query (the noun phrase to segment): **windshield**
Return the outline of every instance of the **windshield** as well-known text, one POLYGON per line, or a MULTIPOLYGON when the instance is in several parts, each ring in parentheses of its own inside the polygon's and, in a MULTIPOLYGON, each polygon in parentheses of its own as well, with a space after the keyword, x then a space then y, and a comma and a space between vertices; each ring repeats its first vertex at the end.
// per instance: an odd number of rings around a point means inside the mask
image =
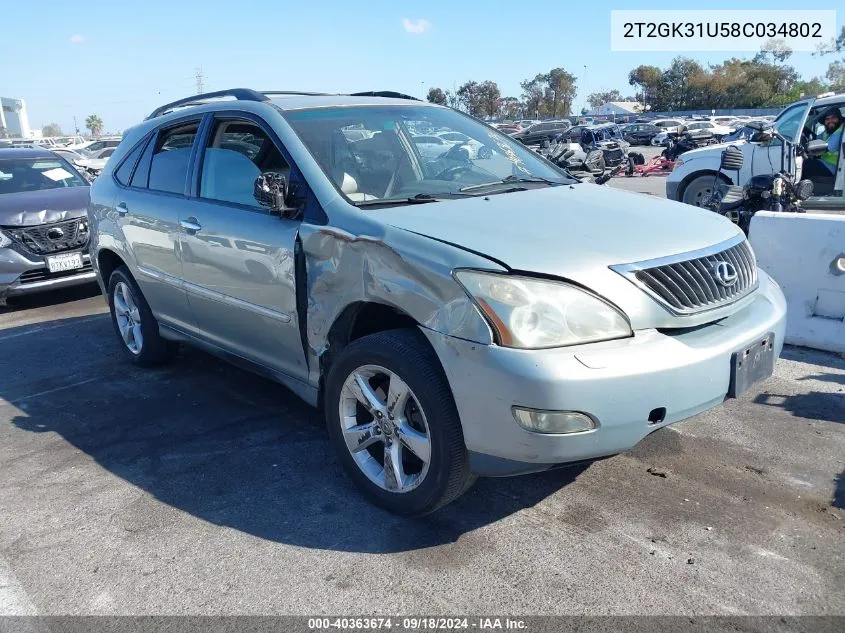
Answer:
POLYGON ((774 123, 774 129, 782 136, 791 141, 797 141, 802 123, 809 107, 809 103, 801 103, 790 107, 782 112, 774 123))
POLYGON ((0 158, 0 194, 16 193, 68 187, 87 186, 87 182, 73 170, 71 166, 60 158, 24 158, 4 159, 0 158))
POLYGON ((394 201, 398 204, 413 199, 483 195, 515 190, 515 183, 522 183, 521 188, 578 182, 506 135, 452 109, 410 106, 370 106, 309 109, 285 113, 286 118, 334 185, 354 204, 394 201), (342 132, 353 126, 367 131, 369 136, 353 141, 342 132))

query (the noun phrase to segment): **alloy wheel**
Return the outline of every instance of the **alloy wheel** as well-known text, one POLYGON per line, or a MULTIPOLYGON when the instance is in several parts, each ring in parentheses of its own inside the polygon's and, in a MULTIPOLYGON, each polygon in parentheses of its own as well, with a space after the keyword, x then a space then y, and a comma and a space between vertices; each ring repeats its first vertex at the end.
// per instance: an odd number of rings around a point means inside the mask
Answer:
POLYGON ((396 373, 378 365, 365 365, 359 367, 348 375, 342 387, 339 405, 339 416, 346 446, 358 467, 371 481, 384 490, 396 493, 407 493, 420 485, 427 475, 431 459, 432 444, 427 419, 414 392, 396 373))
POLYGON ((141 353, 143 346, 143 336, 141 326, 141 315, 135 298, 129 285, 121 281, 115 285, 113 296, 115 316, 119 332, 126 346, 133 354, 137 355, 141 353))

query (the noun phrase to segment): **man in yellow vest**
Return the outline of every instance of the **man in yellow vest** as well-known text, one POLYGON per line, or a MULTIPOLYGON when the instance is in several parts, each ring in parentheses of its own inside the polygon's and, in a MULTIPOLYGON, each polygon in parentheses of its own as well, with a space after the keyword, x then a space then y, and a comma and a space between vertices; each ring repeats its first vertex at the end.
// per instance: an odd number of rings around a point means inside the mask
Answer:
POLYGON ((832 106, 825 110, 820 118, 824 126, 824 130, 818 138, 827 142, 827 151, 817 158, 807 160, 802 171, 802 178, 807 178, 813 181, 815 186, 815 193, 824 195, 831 192, 836 172, 843 139, 843 118, 838 106, 832 106))

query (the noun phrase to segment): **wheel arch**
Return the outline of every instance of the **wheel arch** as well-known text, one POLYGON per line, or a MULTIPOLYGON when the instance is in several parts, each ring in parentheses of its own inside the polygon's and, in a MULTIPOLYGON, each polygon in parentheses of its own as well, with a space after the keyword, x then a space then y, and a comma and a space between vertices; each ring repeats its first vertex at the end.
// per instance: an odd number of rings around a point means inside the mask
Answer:
POLYGON ((97 252, 96 259, 96 264, 102 284, 107 287, 109 278, 114 270, 120 266, 125 266, 126 262, 117 252, 109 248, 102 248, 97 252))
POLYGON ((415 329, 421 326, 419 322, 402 309, 382 302, 361 300, 350 303, 339 313, 330 327, 326 339, 327 344, 319 358, 320 376, 318 401, 322 407, 325 388, 325 379, 333 362, 344 348, 354 341, 371 334, 396 329, 415 329))

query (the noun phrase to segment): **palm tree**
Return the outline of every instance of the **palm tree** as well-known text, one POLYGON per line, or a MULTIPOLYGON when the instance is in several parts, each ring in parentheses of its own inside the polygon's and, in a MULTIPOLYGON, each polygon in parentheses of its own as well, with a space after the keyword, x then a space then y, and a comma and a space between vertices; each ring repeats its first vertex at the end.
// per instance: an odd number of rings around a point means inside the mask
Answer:
POLYGON ((86 117, 85 125, 90 131, 93 136, 97 136, 102 132, 104 125, 102 120, 97 114, 93 114, 86 117))

